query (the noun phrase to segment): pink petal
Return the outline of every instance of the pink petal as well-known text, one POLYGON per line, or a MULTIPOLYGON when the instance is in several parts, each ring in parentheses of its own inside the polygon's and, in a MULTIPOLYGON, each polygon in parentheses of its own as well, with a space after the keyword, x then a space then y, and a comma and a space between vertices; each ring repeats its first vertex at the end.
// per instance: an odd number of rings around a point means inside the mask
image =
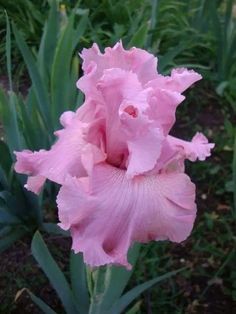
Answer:
POLYGON ((183 68, 178 68, 171 71, 171 76, 166 76, 158 75, 157 78, 147 83, 145 86, 146 87, 154 89, 150 98, 150 112, 149 114, 153 116, 155 120, 159 121, 160 124, 163 128, 165 136, 167 135, 175 122, 176 108, 185 98, 181 93, 194 83, 202 78, 200 75, 192 70, 188 70, 183 68))
POLYGON ((185 159, 186 158, 192 161, 196 161, 198 159, 202 161, 204 160, 211 155, 211 149, 213 149, 215 145, 214 143, 209 143, 207 138, 201 133, 197 132, 195 136, 193 138, 191 142, 189 142, 170 136, 168 136, 168 141, 173 148, 175 147, 178 151, 179 149, 185 159))
POLYGON ((73 249, 77 252, 83 252, 85 262, 92 266, 98 266, 106 264, 118 264, 130 267, 127 258, 128 249, 135 241, 142 242, 148 242, 152 240, 168 239, 175 242, 180 242, 186 239, 192 229, 196 213, 195 196, 195 187, 187 176, 181 173, 144 176, 138 176, 131 180, 127 179, 125 171, 106 164, 101 164, 94 167, 92 174, 88 179, 67 178, 66 183, 62 186, 57 199, 61 226, 67 229, 70 227, 73 239, 73 249))
POLYGON ((199 80, 202 79, 202 76, 196 72, 192 70, 190 70, 183 68, 175 68, 177 69, 173 69, 170 76, 166 76, 158 75, 158 76, 155 81, 152 82, 157 88, 164 89, 180 93, 182 93, 194 83, 199 80))
POLYGON ((148 130, 141 136, 137 138, 132 139, 128 142, 128 146, 129 156, 126 163, 127 170, 126 175, 130 178, 134 177, 135 175, 142 174, 153 169, 161 153, 162 147, 162 143, 164 139, 163 135, 160 129, 156 128, 148 130))
POLYGON ((147 85, 147 87, 152 87, 153 91, 149 101, 150 107, 148 110, 148 115, 154 120, 158 122, 159 124, 163 129, 164 134, 167 135, 174 124, 175 122, 176 109, 177 107, 185 98, 184 96, 177 92, 172 91, 158 88, 157 86, 155 89, 155 84, 153 84, 154 80, 147 85))
POLYGON ((127 168, 127 174, 129 177, 149 171, 154 167, 160 154, 162 146, 162 142, 164 138, 161 130, 158 126, 158 122, 154 121, 146 114, 149 107, 148 100, 150 89, 143 89, 139 82, 136 74, 118 69, 105 70, 103 76, 98 83, 99 88, 106 104, 110 104, 106 108, 106 150, 109 162, 114 165, 118 166, 125 165, 127 168), (128 153, 129 156, 127 160, 128 153))
POLYGON ((141 85, 138 80, 136 74, 119 69, 111 69, 105 71, 104 74, 97 84, 105 103, 101 104, 104 108, 105 129, 106 139, 106 151, 109 162, 115 165, 120 165, 128 150, 127 142, 129 137, 135 137, 134 132, 137 132, 134 127, 131 131, 129 135, 127 135, 128 130, 127 129, 122 121, 124 112, 125 116, 130 116, 125 110, 133 104, 135 104, 135 109, 138 105, 138 110, 144 111, 147 105, 146 100, 149 90, 143 90, 141 85))
POLYGON ((42 186, 44 185, 46 178, 42 176, 29 176, 27 182, 24 187, 30 191, 36 194, 39 194, 42 186))
POLYGON ((94 87, 99 79, 103 74, 104 70, 109 69, 115 68, 119 68, 127 71, 131 71, 137 74, 138 78, 142 84, 154 79, 157 75, 157 59, 151 54, 144 50, 134 47, 129 50, 124 50, 121 41, 112 48, 106 48, 104 54, 101 53, 97 45, 95 44, 89 49, 83 49, 81 56, 83 60, 83 64, 82 66, 85 75, 77 82, 77 87, 81 89, 86 95, 96 92, 94 87))
POLYGON ((83 133, 86 125, 77 120, 74 114, 68 113, 64 113, 61 118, 61 122, 66 128, 55 133, 59 138, 49 151, 43 150, 36 152, 32 152, 27 150, 20 152, 15 152, 17 159, 15 166, 15 170, 19 173, 23 173, 35 177, 34 181, 38 178, 38 183, 37 188, 32 187, 33 178, 27 184, 29 189, 38 191, 43 184, 43 180, 39 181, 41 177, 47 178, 57 183, 62 184, 67 174, 82 176, 86 174, 83 166, 81 162, 81 151, 83 144, 84 146, 83 133))

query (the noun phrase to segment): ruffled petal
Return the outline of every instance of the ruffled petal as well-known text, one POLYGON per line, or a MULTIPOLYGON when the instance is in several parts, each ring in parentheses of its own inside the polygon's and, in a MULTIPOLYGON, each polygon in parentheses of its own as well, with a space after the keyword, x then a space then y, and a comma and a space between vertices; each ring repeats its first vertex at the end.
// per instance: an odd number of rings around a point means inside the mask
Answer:
POLYGON ((185 98, 181 93, 184 91, 195 82, 201 79, 201 75, 192 70, 188 70, 183 68, 173 69, 170 76, 157 75, 157 78, 149 82, 144 86, 147 88, 152 88, 153 91, 150 97, 150 108, 149 113, 154 119, 158 121, 163 128, 164 134, 167 135, 175 122, 176 108, 185 98))
POLYGON ((150 96, 149 102, 150 106, 148 110, 148 114, 153 120, 157 121, 162 128, 165 135, 167 135, 174 124, 176 119, 175 117, 176 113, 176 109, 179 104, 186 98, 179 93, 171 90, 157 88, 151 81, 146 87, 152 88, 152 92, 150 96))
POLYGON ((158 122, 149 117, 147 113, 149 108, 148 99, 151 89, 143 89, 135 73, 118 69, 105 70, 103 76, 98 83, 99 88, 103 96, 105 104, 110 104, 106 108, 106 150, 109 162, 117 166, 125 165, 127 169, 127 175, 130 177, 149 171, 154 167, 161 152, 161 145, 164 138, 162 131, 158 126, 158 122))
POLYGON ((102 96, 104 100, 104 116, 106 128, 105 135, 106 133, 106 151, 109 163, 120 166, 127 155, 128 149, 128 139, 137 139, 138 135, 140 135, 140 129, 144 129, 144 125, 139 123, 140 121, 140 116, 146 109, 148 105, 147 100, 149 90, 143 90, 141 85, 135 73, 125 71, 121 69, 111 69, 104 71, 104 74, 97 84, 102 96), (130 123, 126 123, 129 119, 130 123))
POLYGON ((137 175, 142 174, 153 169, 161 153, 162 147, 162 143, 164 139, 162 132, 158 129, 152 129, 141 137, 129 141, 128 144, 129 156, 127 162, 127 170, 126 175, 131 178, 137 175))
POLYGON ((36 194, 39 194, 41 189, 45 182, 46 178, 42 176, 38 175, 40 176, 32 176, 28 177, 27 182, 24 186, 26 189, 36 194))
POLYGON ((61 118, 61 122, 65 127, 65 129, 55 132, 58 137, 57 141, 49 151, 43 150, 36 152, 32 152, 28 150, 25 150, 21 152, 15 152, 17 160, 15 166, 15 170, 19 173, 23 173, 35 177, 27 183, 27 187, 31 190, 39 191, 44 182, 41 178, 47 178, 59 184, 63 184, 65 177, 69 174, 79 176, 83 176, 87 174, 81 162, 81 150, 84 144, 83 133, 87 126, 78 121, 74 113, 73 114, 68 112, 63 114, 61 118), (37 188, 33 187, 32 183, 35 182, 36 178, 38 178, 37 188))
POLYGON ((106 264, 118 264, 130 267, 127 258, 128 248, 135 242, 147 242, 151 240, 168 239, 175 242, 180 242, 186 239, 192 229, 196 213, 195 196, 195 187, 191 182, 187 175, 181 173, 144 176, 138 176, 131 180, 127 179, 125 171, 105 164, 95 165, 92 175, 87 179, 68 178, 60 190, 57 200, 61 225, 71 229, 73 240, 73 249, 77 252, 83 252, 85 262, 92 266, 98 266, 106 264), (87 180, 85 186, 83 180, 87 180))
POLYGON ((198 73, 192 70, 189 70, 185 68, 176 68, 171 71, 171 75, 169 76, 158 75, 158 77, 151 83, 156 86, 156 88, 169 90, 172 91, 180 93, 184 92, 184 91, 197 81, 202 79, 202 76, 198 73))
POLYGON ((182 153, 183 158, 187 158, 191 161, 196 161, 197 159, 202 161, 204 160, 211 155, 211 150, 214 148, 215 144, 213 143, 209 143, 207 138, 201 133, 197 132, 195 136, 193 138, 191 142, 189 142, 170 136, 167 137, 169 143, 172 147, 176 149, 181 153, 182 153))
POLYGON ((114 47, 110 48, 106 48, 104 54, 101 53, 98 46, 95 43, 90 49, 83 49, 81 56, 83 60, 83 64, 82 66, 85 75, 77 81, 77 87, 85 93, 86 97, 91 95, 99 97, 95 89, 96 84, 103 74, 104 70, 109 69, 115 68, 119 68, 126 71, 131 71, 137 74, 139 81, 144 84, 151 80, 155 79, 157 76, 157 59, 151 54, 144 50, 134 47, 129 50, 125 50, 122 45, 122 42, 118 42, 114 47))

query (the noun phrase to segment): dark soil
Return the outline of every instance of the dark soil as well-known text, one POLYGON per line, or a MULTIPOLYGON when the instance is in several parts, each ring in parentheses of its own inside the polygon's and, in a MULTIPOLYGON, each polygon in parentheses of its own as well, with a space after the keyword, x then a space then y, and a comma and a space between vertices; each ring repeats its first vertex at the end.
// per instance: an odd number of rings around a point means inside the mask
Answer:
MULTIPOLYGON (((18 242, 8 250, 1 254, 0 271, 0 312, 5 314, 9 313, 16 314, 31 313, 38 314, 42 313, 31 300, 25 288, 31 290, 36 296, 40 296, 47 304, 60 313, 62 313, 62 305, 46 277, 31 254, 30 243, 30 238, 24 238, 18 242)), ((46 236, 44 237, 51 252, 55 258, 60 268, 66 273, 67 273, 68 258, 70 250, 71 242, 69 238, 51 237, 46 236)))

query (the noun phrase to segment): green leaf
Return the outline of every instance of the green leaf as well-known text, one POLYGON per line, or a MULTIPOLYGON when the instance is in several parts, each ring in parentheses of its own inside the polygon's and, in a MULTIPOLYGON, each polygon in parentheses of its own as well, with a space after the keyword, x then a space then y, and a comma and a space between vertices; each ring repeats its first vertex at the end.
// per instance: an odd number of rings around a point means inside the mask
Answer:
POLYGON ((40 131, 40 127, 38 123, 35 118, 35 115, 31 114, 28 113, 28 104, 25 104, 22 98, 18 97, 19 105, 19 110, 18 115, 20 116, 22 123, 22 131, 28 149, 35 150, 38 148, 42 148, 43 136, 43 135, 40 131), (37 146, 38 142, 42 143, 39 147, 38 144, 37 146), (40 135, 37 133, 41 133, 40 135))
POLYGON ((17 113, 16 109, 17 105, 17 98, 13 91, 9 91, 9 95, 8 99, 2 89, 0 89, 0 113, 2 120, 5 135, 6 141, 8 144, 13 157, 13 151, 16 150, 22 150, 24 146, 24 141, 21 133, 19 127, 17 117, 17 113))
POLYGON ((44 148, 49 149, 54 139, 54 137, 48 131, 45 127, 43 122, 41 116, 38 106, 38 104, 33 87, 32 86, 29 90, 28 96, 24 105, 21 101, 20 107, 20 111, 22 118, 24 130, 24 135, 28 143, 30 142, 32 146, 28 148, 30 148, 33 150, 38 150, 44 148))
POLYGON ((17 229, 13 229, 3 237, 1 238, 0 239, 0 253, 1 253, 7 249, 16 241, 20 238, 26 233, 25 230, 18 228, 17 229))
POLYGON ((71 82, 70 78, 72 59, 74 51, 85 29, 87 22, 87 16, 83 16, 76 30, 74 28, 74 24, 75 12, 73 11, 62 34, 61 35, 58 44, 56 48, 55 56, 53 61, 51 79, 51 85, 52 113, 54 125, 58 126, 58 119, 61 113, 71 106, 70 102, 75 103, 75 98, 73 102, 70 97, 72 93, 74 94, 76 90, 75 83, 71 82))
POLYGON ((69 237, 70 235, 70 233, 69 232, 62 229, 56 224, 54 223, 43 223, 42 225, 42 229, 47 232, 51 234, 60 235, 64 237, 69 237))
POLYGON ((234 0, 227 0, 226 3, 225 22, 224 20, 225 24, 225 34, 224 34, 227 38, 227 33, 229 30, 229 25, 231 20, 232 12, 233 14, 232 10, 233 11, 234 0))
POLYGON ((233 161, 233 179, 234 195, 234 213, 233 211, 235 218, 236 216, 236 132, 235 130, 234 140, 234 144, 233 161))
POLYGON ((133 266, 131 271, 126 270, 124 267, 112 266, 108 266, 105 268, 99 268, 95 273, 95 284, 92 301, 90 309, 90 313, 100 313, 98 312, 104 313, 112 307, 112 306, 117 300, 120 297, 132 274, 134 269, 135 263, 138 257, 140 249, 140 245, 136 244, 129 250, 128 259, 133 266))
POLYGON ((79 73, 79 60, 78 56, 74 56, 72 59, 71 65, 70 76, 67 88, 69 92, 68 93, 68 109, 74 111, 75 111, 77 103, 76 105, 76 103, 79 92, 78 88, 76 87, 76 83, 78 79, 79 73))
POLYGON ((140 309, 142 302, 143 301, 140 301, 136 302, 132 308, 125 313, 127 314, 135 314, 140 313, 140 309))
POLYGON ((76 298, 76 302, 78 306, 80 314, 87 314, 89 309, 90 298, 89 296, 87 284, 86 270, 85 265, 83 261, 83 257, 81 253, 76 254, 72 252, 71 251, 70 260, 70 276, 71 280, 72 290, 76 298))
POLYGON ((50 108, 50 104, 46 89, 36 65, 35 60, 30 50, 22 36, 13 23, 13 30, 17 44, 21 52, 28 69, 34 88, 36 97, 39 105, 39 109, 46 128, 52 133, 53 131, 51 116, 49 108, 50 108))
POLYGON ((68 314, 74 314, 79 312, 76 310, 75 301, 72 292, 66 279, 64 275, 53 258, 48 249, 39 232, 37 231, 33 237, 31 249, 32 249, 32 253, 35 258, 46 275, 49 279, 53 287, 56 291, 59 297, 62 302, 65 309, 68 314))
POLYGON ((88 22, 88 18, 89 10, 84 10, 80 19, 80 21, 77 26, 73 33, 73 50, 76 49, 77 46, 81 38, 85 32, 87 28, 88 22))
POLYGON ((59 15, 57 11, 57 5, 55 0, 52 0, 50 6, 49 16, 45 24, 38 55, 38 61, 39 69, 41 73, 45 80, 49 81, 49 76, 50 78, 52 64, 54 56, 57 43, 57 39, 59 27, 59 15))
POLYGON ((0 184, 1 188, 6 189, 4 190, 8 190, 10 187, 9 188, 9 183, 5 174, 5 173, 1 167, 0 168, 0 184))
POLYGON ((0 204, 0 224, 4 224, 5 225, 10 224, 8 225, 13 224, 19 224, 21 222, 15 215, 11 213, 7 207, 0 204))
POLYGON ((168 51, 165 55, 161 56, 159 56, 159 60, 158 69, 160 73, 166 73, 169 69, 174 63, 174 58, 180 53, 186 49, 186 42, 182 41, 184 42, 180 42, 177 46, 170 49, 168 51))
POLYGON ((27 289, 26 289, 32 301, 46 314, 57 314, 56 312, 43 301, 32 293, 32 292, 27 289))
POLYGON ((6 49, 7 65, 7 69, 9 82, 9 86, 11 91, 13 90, 12 78, 11 61, 11 32, 9 20, 8 16, 6 11, 5 10, 6 20, 6 49))
POLYGON ((110 314, 118 314, 122 313, 123 310, 142 293, 146 290, 150 288, 154 285, 175 275, 181 271, 182 271, 186 268, 181 268, 181 269, 167 273, 161 276, 157 277, 137 286, 126 293, 116 302, 114 304, 110 310, 107 312, 110 314))
POLYGON ((133 36, 130 41, 128 45, 128 47, 138 47, 143 48, 145 47, 146 39, 147 41, 147 36, 149 28, 149 24, 148 22, 144 22, 146 23, 142 24, 138 30, 133 36))
POLYGON ((6 143, 1 140, 0 141, 0 151, 1 153, 0 164, 6 175, 8 175, 12 167, 12 160, 9 149, 6 143))

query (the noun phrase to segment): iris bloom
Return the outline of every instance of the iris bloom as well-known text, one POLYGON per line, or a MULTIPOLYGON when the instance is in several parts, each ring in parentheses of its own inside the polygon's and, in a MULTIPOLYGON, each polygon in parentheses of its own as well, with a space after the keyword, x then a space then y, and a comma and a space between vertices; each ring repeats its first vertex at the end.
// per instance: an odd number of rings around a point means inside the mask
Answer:
POLYGON ((117 43, 113 48, 106 48, 103 55, 95 43, 90 49, 84 49, 81 54, 84 74, 77 83, 78 88, 85 94, 85 103, 75 112, 67 111, 59 118, 63 128, 55 133, 58 139, 49 151, 43 150, 36 152, 27 151, 16 152, 17 160, 15 167, 16 171, 29 176, 26 186, 28 190, 38 193, 47 178, 61 185, 57 198, 59 223, 60 227, 65 230, 70 230, 73 241, 72 249, 76 252, 83 252, 85 262, 93 267, 107 264, 120 264, 128 268, 132 267, 127 260, 128 248, 135 242, 147 243, 152 240, 169 240, 177 243, 185 240, 191 232, 196 215, 195 186, 184 172, 184 160, 188 159, 192 161, 203 160, 210 155, 210 150, 214 147, 203 134, 197 133, 190 142, 170 136, 169 133, 175 121, 176 108, 185 98, 181 93, 202 77, 194 71, 181 68, 174 69, 169 76, 163 76, 157 73, 157 59, 151 54, 143 50, 135 48, 124 50, 121 43, 117 43))

